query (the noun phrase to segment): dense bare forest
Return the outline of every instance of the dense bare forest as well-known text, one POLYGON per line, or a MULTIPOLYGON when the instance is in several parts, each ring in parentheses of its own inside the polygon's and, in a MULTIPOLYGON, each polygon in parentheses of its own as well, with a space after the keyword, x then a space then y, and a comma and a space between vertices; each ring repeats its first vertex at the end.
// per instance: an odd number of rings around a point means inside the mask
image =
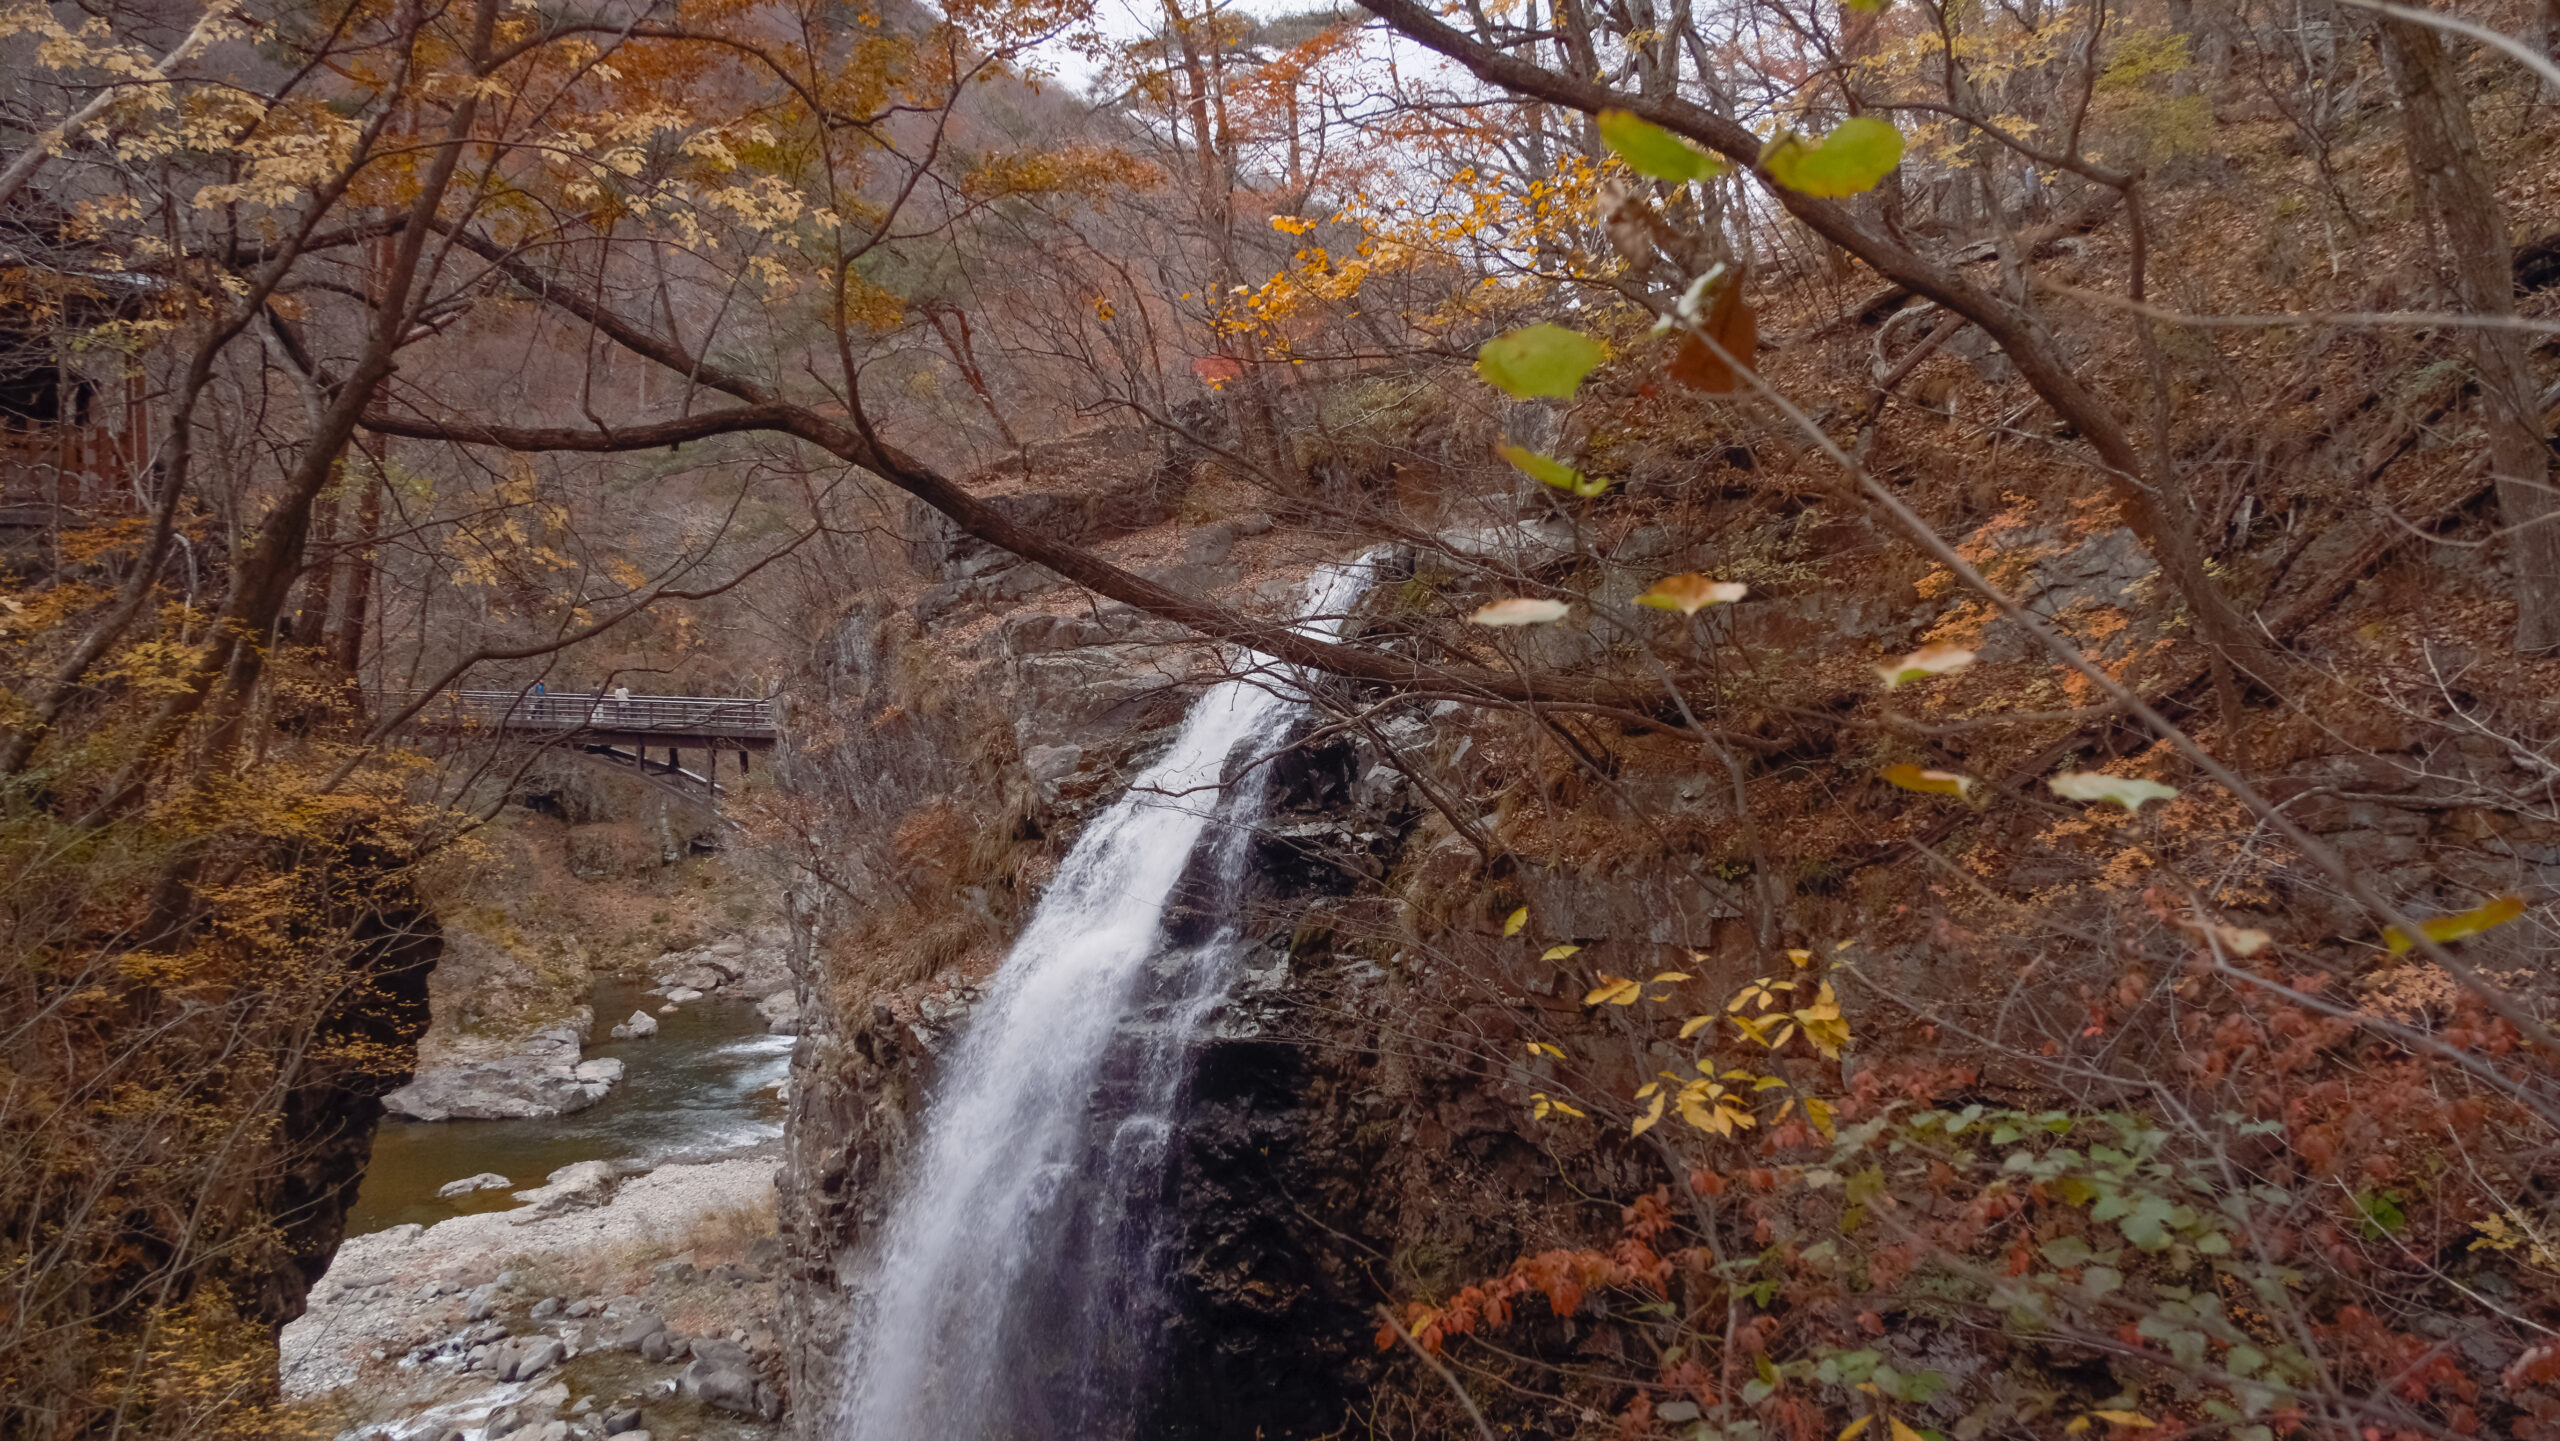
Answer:
MULTIPOLYGON (((979 1054, 932 1039, 1000 970, 1109 799, 1150 785, 1180 706, 1236 680, 1299 706, 1266 750, 1197 784, 1276 788, 1275 818, 1238 875, 1280 968, 1258 1043, 1294 1047, 1293 1171, 1209 1207, 1233 1219, 1286 1208, 1340 1241, 1243 1340, 1196 1305, 1165 1327, 1169 1395, 1211 1395, 1256 1352, 1316 1357, 1264 1415, 1150 1401, 1138 1434, 1779 1438, 2560 1436, 2560 996, 2548 975, 2560 878, 2560 606, 2560 8, 2361 0, 1367 0, 1338 12, 1069 0, 57 3, 0 8, 0 644, 0 987, 0 1435, 325 1436, 343 1421, 278 1390, 276 1340, 338 1248, 386 1095, 410 1080, 446 935, 508 879, 528 794, 558 754, 510 727, 553 704, 604 730, 611 697, 778 697, 780 765, 656 777, 718 795, 718 841, 787 877, 802 1012, 781 1217, 795 1299, 762 1407, 807 1436, 908 1437, 828 1314, 893 1228, 859 1192, 938 1165, 896 1122, 979 1054), (1356 556, 1357 597, 1301 611, 1356 556), (497 718, 440 725, 463 692, 497 718)), ((934 1435, 1119 1435, 953 1412, 934 1435)), ((1222 1262, 1168 1241, 1186 1297, 1222 1262)))

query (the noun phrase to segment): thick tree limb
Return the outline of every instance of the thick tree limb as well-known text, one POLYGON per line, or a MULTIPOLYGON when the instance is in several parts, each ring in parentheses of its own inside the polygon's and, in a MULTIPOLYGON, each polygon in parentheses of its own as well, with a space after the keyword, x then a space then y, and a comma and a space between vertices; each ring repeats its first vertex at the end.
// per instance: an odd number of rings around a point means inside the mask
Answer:
MULTIPOLYGON (((1265 621, 1123 570, 1089 550, 1013 521, 925 462, 855 427, 779 397, 760 383, 690 354, 674 341, 630 321, 575 288, 554 284, 507 246, 465 227, 450 229, 456 244, 481 256, 528 293, 573 315, 631 352, 746 403, 745 407, 694 418, 713 427, 703 435, 754 429, 793 435, 913 496, 977 539, 1046 568, 1076 584, 1217 640, 1240 644, 1280 661, 1337 676, 1402 688, 1457 692, 1480 700, 1615 707, 1640 713, 1654 710, 1652 697, 1586 679, 1430 665, 1386 650, 1319 640, 1284 622, 1265 621)), ((602 439, 646 433, 647 427, 613 431, 498 427, 472 422, 445 422, 433 437, 525 449, 608 450, 639 448, 602 439)), ((416 427, 384 433, 417 435, 416 427)))

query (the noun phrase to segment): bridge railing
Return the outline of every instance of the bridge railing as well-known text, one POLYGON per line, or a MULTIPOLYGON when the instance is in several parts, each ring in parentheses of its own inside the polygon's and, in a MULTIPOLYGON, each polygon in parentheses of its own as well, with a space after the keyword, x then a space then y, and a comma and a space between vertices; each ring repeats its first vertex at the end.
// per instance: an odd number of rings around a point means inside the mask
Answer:
MULTIPOLYGON (((558 734, 579 731, 665 734, 703 737, 770 740, 778 736, 778 720, 772 698, 633 696, 623 699, 591 692, 531 694, 513 691, 459 690, 434 693, 410 724, 423 730, 558 734)), ((404 707, 419 698, 415 692, 387 698, 404 707)))

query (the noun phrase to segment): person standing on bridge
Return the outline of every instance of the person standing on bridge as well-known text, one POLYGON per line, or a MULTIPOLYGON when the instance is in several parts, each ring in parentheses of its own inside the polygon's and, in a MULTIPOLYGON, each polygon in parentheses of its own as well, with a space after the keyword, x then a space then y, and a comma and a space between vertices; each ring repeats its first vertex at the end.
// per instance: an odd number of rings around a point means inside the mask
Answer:
POLYGON ((627 685, 617 685, 614 691, 617 719, 627 720, 631 695, 627 685))

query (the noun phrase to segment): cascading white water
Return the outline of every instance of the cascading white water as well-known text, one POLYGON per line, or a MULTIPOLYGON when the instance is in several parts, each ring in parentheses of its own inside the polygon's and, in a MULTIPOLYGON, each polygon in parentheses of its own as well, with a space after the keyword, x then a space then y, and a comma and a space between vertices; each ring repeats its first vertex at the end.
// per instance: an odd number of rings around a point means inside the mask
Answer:
MULTIPOLYGON (((1130 1387, 1143 1369, 1162 1269, 1156 1203, 1193 1032, 1224 993, 1237 945, 1231 924, 1188 947, 1177 946, 1169 913, 1186 872, 1202 861, 1208 894, 1233 896, 1262 802, 1266 766, 1221 784, 1240 746, 1278 741, 1304 707, 1267 683, 1231 679, 1208 690, 1189 712, 1172 747, 1080 836, 955 1047, 929 1104, 909 1181, 858 1270, 847 1407, 835 1434, 844 1441, 1106 1441, 1132 1426, 1130 1387)), ((1319 570, 1302 598, 1300 630, 1330 637, 1372 570, 1366 559, 1319 570)))

